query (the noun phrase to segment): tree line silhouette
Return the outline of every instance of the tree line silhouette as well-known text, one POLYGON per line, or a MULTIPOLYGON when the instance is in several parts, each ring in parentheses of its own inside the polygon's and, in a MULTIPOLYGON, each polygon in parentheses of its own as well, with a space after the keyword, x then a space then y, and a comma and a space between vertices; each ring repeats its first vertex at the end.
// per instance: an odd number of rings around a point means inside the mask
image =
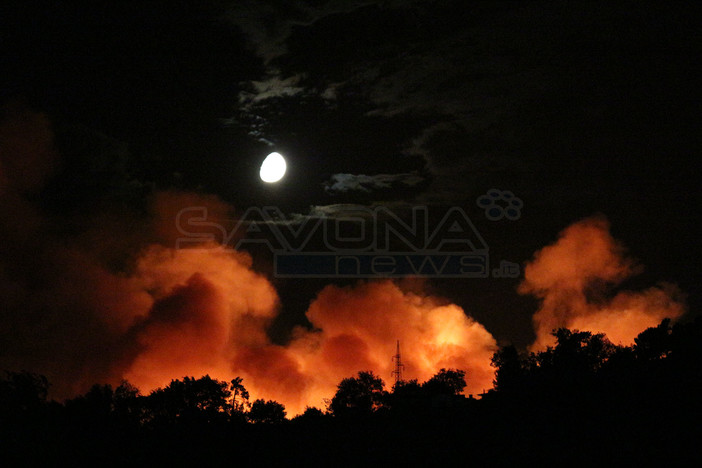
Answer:
POLYGON ((380 377, 367 370, 342 380, 325 408, 309 407, 301 414, 289 419, 282 403, 261 399, 251 400, 240 376, 228 382, 206 377, 185 377, 144 395, 126 380, 116 387, 97 384, 84 394, 61 403, 48 400, 49 383, 45 377, 28 372, 6 371, 0 379, 0 436, 7 461, 25 464, 65 458, 93 463, 185 461, 200 462, 236 461, 250 463, 297 461, 319 464, 358 462, 448 463, 458 455, 467 461, 523 464, 530 460, 558 464, 605 460, 610 462, 699 461, 702 374, 702 320, 671 326, 669 319, 640 333, 633 346, 614 346, 604 335, 562 328, 554 331, 555 345, 541 352, 521 353, 513 346, 503 346, 492 358, 495 373, 494 388, 478 398, 462 395, 470 375, 459 369, 441 369, 427 381, 400 381, 388 390, 380 377))

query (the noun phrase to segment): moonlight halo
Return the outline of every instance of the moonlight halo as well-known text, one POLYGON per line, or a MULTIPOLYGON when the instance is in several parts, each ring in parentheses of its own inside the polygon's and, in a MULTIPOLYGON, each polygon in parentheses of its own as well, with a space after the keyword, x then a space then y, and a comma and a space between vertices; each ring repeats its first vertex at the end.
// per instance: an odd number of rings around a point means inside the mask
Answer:
POLYGON ((274 183, 280 181, 285 175, 287 168, 286 162, 283 156, 280 153, 274 152, 268 155, 261 164, 260 171, 260 177, 263 182, 270 183, 274 183))

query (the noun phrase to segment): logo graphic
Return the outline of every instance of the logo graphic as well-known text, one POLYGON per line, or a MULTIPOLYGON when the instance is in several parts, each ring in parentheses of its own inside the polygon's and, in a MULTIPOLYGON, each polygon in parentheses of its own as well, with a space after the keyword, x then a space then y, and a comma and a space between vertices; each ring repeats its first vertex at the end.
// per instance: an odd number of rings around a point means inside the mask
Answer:
POLYGON ((515 263, 503 260, 502 260, 498 268, 493 269, 492 274, 492 278, 515 278, 519 277, 520 271, 520 266, 515 263))
POLYGON ((489 189, 487 193, 479 197, 476 202, 479 207, 484 209, 486 218, 492 221, 497 221, 503 218, 510 220, 518 220, 521 216, 521 209, 523 206, 523 201, 514 195, 511 191, 495 189, 489 189))
POLYGON ((252 251, 266 251, 273 254, 274 276, 285 278, 393 278, 410 276, 456 278, 515 277, 519 275, 519 265, 503 260, 497 268, 491 270, 489 260, 489 247, 463 209, 455 206, 439 213, 427 206, 416 206, 398 213, 385 206, 373 208, 353 204, 335 208, 333 215, 304 216, 296 215, 288 217, 277 207, 251 207, 236 220, 232 220, 228 231, 222 224, 208 220, 207 207, 189 207, 181 211, 176 218, 177 228, 182 235, 177 241, 176 247, 194 247, 214 243, 252 251))

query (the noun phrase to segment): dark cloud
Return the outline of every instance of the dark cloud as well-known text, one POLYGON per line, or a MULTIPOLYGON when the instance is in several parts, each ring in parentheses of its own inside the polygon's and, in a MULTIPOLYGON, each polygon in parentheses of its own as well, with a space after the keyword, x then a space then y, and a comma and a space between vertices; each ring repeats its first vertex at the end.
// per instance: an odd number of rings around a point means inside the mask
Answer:
MULTIPOLYGON (((0 17, 1 86, 4 106, 0 131, 0 288, 3 324, 0 354, 2 366, 45 371, 65 395, 98 381, 138 375, 145 387, 165 384, 179 373, 209 366, 223 376, 233 372, 233 362, 276 396, 278 381, 297 389, 291 379, 306 361, 310 376, 317 368, 314 361, 353 368, 343 355, 345 347, 360 362, 388 362, 382 343, 394 342, 393 329, 375 339, 375 329, 359 334, 340 329, 322 336, 324 355, 298 361, 282 347, 297 325, 334 325, 335 304, 351 296, 364 308, 368 297, 394 293, 398 323, 417 298, 389 284, 345 289, 320 281, 274 280, 280 303, 270 282, 254 271, 271 271, 269 259, 225 249, 171 249, 181 234, 175 221, 183 208, 206 208, 212 222, 198 231, 218 238, 248 206, 278 206, 285 220, 268 223, 296 227, 314 216, 332 222, 383 206, 408 216, 415 205, 429 205, 437 219, 450 205, 463 208, 490 248, 491 262, 523 262, 572 222, 603 210, 611 221, 612 237, 623 240, 650 268, 627 282, 677 281, 699 303, 699 244, 693 206, 699 205, 698 175, 690 169, 700 148, 697 74, 699 6, 641 2, 612 3, 413 1, 300 1, 71 3, 10 1, 0 17), (490 189, 509 190, 525 202, 519 220, 490 221, 474 201, 490 189), (261 160, 270 151, 280 151, 289 160, 288 176, 277 185, 262 185, 257 177, 261 160), (183 367, 176 361, 184 332, 193 339, 187 344, 203 352, 183 367), (321 290, 318 314, 304 315, 321 290), (235 339, 228 340, 224 324, 237 323, 235 339), (201 330, 209 330, 220 341, 208 343, 201 330)), ((532 341, 531 312, 539 309, 538 300, 514 293, 520 278, 426 282, 455 305, 450 315, 457 319, 469 312, 492 336, 524 346, 532 341)), ((624 307, 663 297, 664 290, 652 289, 644 294, 621 295, 612 305, 624 307)), ((422 328, 435 313, 433 305, 419 314, 422 328)), ((323 384, 330 389, 343 375, 329 374, 323 384)), ((550 263, 533 261, 530 273, 550 263)), ((561 297, 550 289, 542 297, 561 297)))
POLYGON ((346 193, 352 191, 358 191, 366 193, 389 191, 398 186, 406 187, 413 187, 423 183, 425 178, 416 173, 367 175, 361 174, 333 174, 328 182, 326 182, 324 187, 326 192, 331 194, 342 193, 346 193))
MULTIPOLYGON (((681 96, 674 96, 676 83, 693 92, 685 77, 691 73, 685 60, 691 46, 683 39, 690 25, 682 11, 660 7, 649 9, 644 3, 634 8, 589 4, 567 5, 544 2, 473 4, 456 2, 350 2, 315 4, 288 2, 287 14, 270 6, 259 10, 276 27, 264 28, 262 19, 247 23, 253 40, 268 62, 270 77, 256 85, 247 99, 262 106, 266 101, 280 111, 275 99, 283 95, 300 104, 314 95, 338 109, 348 108, 348 102, 362 102, 356 120, 378 115, 388 120, 423 115, 427 123, 405 137, 393 159, 401 164, 405 154, 423 158, 433 181, 417 199, 455 204, 497 185, 521 192, 544 192, 541 175, 549 176, 549 200, 562 200, 564 191, 574 198, 592 195, 586 186, 605 174, 591 168, 612 155, 634 162, 648 146, 629 138, 655 121, 661 106, 674 110, 665 101, 681 103, 681 114, 672 118, 681 123, 692 110, 681 96), (560 187, 559 171, 591 179, 575 188, 560 187)), ((273 121, 259 136, 263 139, 279 125, 273 121)), ((369 161, 372 154, 356 154, 357 159, 369 161)), ((680 146, 674 138, 660 137, 676 147, 680 146)))
POLYGON ((24 195, 36 192, 52 174, 58 164, 58 158, 54 147, 53 132, 48 116, 42 113, 32 111, 22 101, 14 100, 0 107, 0 194, 7 195, 11 194, 24 195))

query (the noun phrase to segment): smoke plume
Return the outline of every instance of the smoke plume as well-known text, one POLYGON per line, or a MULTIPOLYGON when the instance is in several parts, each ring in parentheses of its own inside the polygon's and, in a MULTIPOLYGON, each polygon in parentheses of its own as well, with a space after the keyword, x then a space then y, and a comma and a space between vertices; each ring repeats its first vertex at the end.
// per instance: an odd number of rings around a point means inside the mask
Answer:
MULTIPOLYGON (((0 124, 0 219, 0 368, 32 371, 46 375, 52 383, 52 397, 59 399, 82 393, 97 381, 115 384, 126 378, 145 392, 167 385, 173 379, 206 374, 225 381, 240 375, 253 398, 274 399, 284 404, 292 416, 333 396, 338 382, 363 370, 372 370, 391 385, 396 340, 400 340, 405 378, 425 381, 442 368, 458 368, 467 371, 467 394, 492 388, 493 370, 489 363, 497 345, 492 335, 455 303, 424 293, 421 287, 406 287, 390 281, 364 282, 345 287, 329 285, 321 290, 306 312, 311 327, 297 327, 289 344, 272 344, 267 332, 281 305, 270 280, 253 270, 251 255, 218 244, 231 224, 232 208, 213 196, 176 192, 153 192, 139 209, 93 210, 88 213, 48 213, 41 203, 41 189, 62 173, 49 118, 18 105, 3 108, 0 124), (196 226, 202 235, 181 248, 175 248, 183 226, 196 226)), ((550 330, 562 326, 607 333, 614 342, 630 343, 639 332, 666 317, 677 318, 684 312, 673 286, 659 286, 640 292, 621 291, 610 299, 602 292, 638 271, 609 234, 607 222, 600 218, 581 221, 566 229, 556 243, 537 252, 527 267, 519 292, 537 296, 543 303, 533 319, 537 334, 535 350, 550 344, 550 330)), ((80 206, 114 206, 90 199, 80 206)), ((70 186, 56 193, 71 193, 70 186)))
MULTIPOLYGON (((125 378, 146 392, 168 384, 171 379, 208 374, 223 381, 241 375, 253 398, 275 399, 285 404, 290 415, 304 410, 307 405, 323 406, 323 400, 332 396, 339 381, 362 370, 373 370, 390 383, 396 340, 401 340, 406 377, 426 380, 443 366, 467 370, 469 392, 476 392, 491 386, 490 358, 496 347, 494 337, 456 305, 421 293, 404 291, 393 282, 363 283, 347 288, 328 286, 321 291, 306 313, 313 328, 296 328, 292 341, 284 346, 271 343, 266 330, 279 311, 278 295, 269 280, 253 270, 251 256, 217 244, 231 222, 232 208, 213 196, 178 192, 155 192, 148 198, 146 210, 92 210, 87 214, 46 214, 37 196, 48 181, 63 179, 49 119, 20 105, 4 109, 0 133, 0 212, 2 216, 0 256, 1 331, 0 368, 26 369, 45 374, 52 383, 52 397, 61 399, 85 392, 94 382, 116 383, 125 378), (177 226, 196 226, 203 237, 189 240, 183 248, 174 248, 181 233, 177 226)), ((84 205, 101 206, 102 200, 84 200, 84 205)), ((69 186, 58 193, 71 193, 69 186)))
POLYGON ((314 329, 298 328, 292 341, 286 346, 273 345, 267 338, 266 329, 276 310, 277 298, 271 285, 263 278, 250 270, 247 257, 235 251, 214 248, 170 251, 161 249, 148 253, 140 264, 140 277, 158 297, 146 317, 134 328, 140 348, 125 377, 142 388, 150 389, 167 384, 173 376, 206 374, 223 379, 236 375, 241 376, 252 395, 282 402, 293 415, 308 406, 324 406, 324 399, 332 397, 340 380, 363 370, 373 370, 389 382, 393 366, 391 359, 397 338, 401 341, 406 377, 426 380, 441 367, 465 369, 468 376, 468 392, 477 392, 491 387, 493 375, 489 360, 496 349, 496 341, 483 326, 468 317, 460 307, 437 299, 403 291, 393 282, 362 283, 354 287, 343 288, 328 286, 322 290, 306 314, 314 329))
POLYGON ((626 256, 623 247, 611 237, 607 220, 601 217, 593 217, 575 223, 564 230, 555 243, 538 251, 525 268, 525 277, 519 288, 520 293, 533 295, 540 299, 541 305, 533 318, 536 336, 531 350, 541 350, 553 343, 552 330, 562 327, 605 333, 614 344, 630 345, 640 332, 659 323, 664 318, 676 319, 684 313, 684 307, 678 290, 673 285, 663 284, 639 292, 621 291, 611 298, 606 295, 613 287, 640 271, 640 267, 631 259, 626 256))
POLYGON ((310 376, 309 391, 313 401, 333 394, 336 384, 345 376, 353 375, 360 369, 374 370, 388 381, 393 369, 391 357, 394 353, 396 340, 400 340, 405 377, 423 380, 429 379, 440 367, 466 369, 468 385, 466 392, 473 394, 492 387, 493 371, 489 363, 496 348, 496 341, 484 327, 472 319, 459 307, 434 297, 404 291, 397 285, 389 281, 364 283, 351 287, 328 286, 322 290, 307 312, 308 318, 317 331, 299 330, 296 338, 289 346, 290 352, 300 364, 300 370, 310 376))

